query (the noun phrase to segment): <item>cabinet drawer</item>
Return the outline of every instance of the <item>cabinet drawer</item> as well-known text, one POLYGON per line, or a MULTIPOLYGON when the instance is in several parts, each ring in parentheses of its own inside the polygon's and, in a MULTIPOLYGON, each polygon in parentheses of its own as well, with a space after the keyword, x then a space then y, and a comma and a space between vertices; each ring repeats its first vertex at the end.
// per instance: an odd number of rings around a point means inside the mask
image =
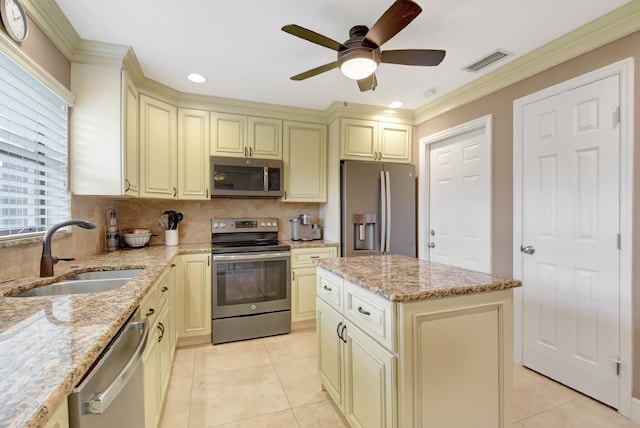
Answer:
POLYGON ((157 292, 159 296, 159 300, 158 309, 162 310, 166 302, 169 300, 170 292, 169 270, 167 270, 156 283, 155 288, 157 288, 157 292))
POLYGON ((391 351, 395 351, 395 344, 393 330, 393 323, 394 315, 393 310, 394 306, 392 302, 378 296, 350 283, 346 282, 344 285, 344 314, 351 322, 391 351))
POLYGON ((342 292, 343 282, 342 278, 338 276, 321 269, 317 269, 317 296, 321 298, 334 308, 340 312, 342 311, 342 292))
POLYGON ((160 309, 159 304, 159 300, 157 283, 153 285, 151 289, 147 292, 140 305, 140 313, 141 317, 146 318, 150 328, 152 327, 155 321, 160 309))
POLYGON ((316 248, 293 249, 291 252, 291 260, 292 268, 308 267, 312 267, 314 260, 335 257, 337 256, 337 247, 319 247, 316 248))

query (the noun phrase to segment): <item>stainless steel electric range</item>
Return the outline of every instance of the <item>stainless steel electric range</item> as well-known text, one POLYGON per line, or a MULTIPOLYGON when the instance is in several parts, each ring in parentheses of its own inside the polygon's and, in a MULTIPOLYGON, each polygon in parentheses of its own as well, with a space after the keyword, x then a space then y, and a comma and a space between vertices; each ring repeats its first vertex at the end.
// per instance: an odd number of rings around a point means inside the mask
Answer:
POLYGON ((212 343, 216 344, 239 340, 289 333, 291 321, 290 262, 290 246, 278 241, 278 218, 219 218, 212 221, 212 343))

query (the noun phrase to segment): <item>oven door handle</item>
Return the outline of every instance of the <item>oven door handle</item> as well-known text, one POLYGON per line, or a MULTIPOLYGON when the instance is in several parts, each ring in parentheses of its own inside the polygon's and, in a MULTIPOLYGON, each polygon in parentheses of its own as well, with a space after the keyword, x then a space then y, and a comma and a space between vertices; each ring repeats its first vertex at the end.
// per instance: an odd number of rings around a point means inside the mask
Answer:
POLYGON ((290 251, 284 252, 252 253, 243 254, 225 255, 212 255, 214 261, 257 261, 275 259, 280 259, 284 257, 290 257, 290 251))

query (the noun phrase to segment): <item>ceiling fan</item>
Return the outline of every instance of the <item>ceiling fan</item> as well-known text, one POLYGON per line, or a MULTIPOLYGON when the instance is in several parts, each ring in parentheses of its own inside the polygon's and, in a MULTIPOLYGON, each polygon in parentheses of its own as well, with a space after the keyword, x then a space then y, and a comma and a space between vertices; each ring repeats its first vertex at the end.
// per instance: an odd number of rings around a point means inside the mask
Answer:
POLYGON ((391 6, 378 20, 371 29, 362 25, 353 26, 349 32, 350 38, 342 44, 320 34, 297 25, 287 25, 281 28, 285 32, 333 50, 337 51, 337 60, 306 71, 290 78, 297 81, 309 78, 338 67, 348 77, 357 81, 360 91, 374 90, 378 86, 375 71, 380 63, 387 63, 404 65, 435 66, 441 63, 446 53, 444 50, 418 49, 380 51, 380 47, 404 28, 422 12, 422 7, 410 0, 396 0, 391 6))

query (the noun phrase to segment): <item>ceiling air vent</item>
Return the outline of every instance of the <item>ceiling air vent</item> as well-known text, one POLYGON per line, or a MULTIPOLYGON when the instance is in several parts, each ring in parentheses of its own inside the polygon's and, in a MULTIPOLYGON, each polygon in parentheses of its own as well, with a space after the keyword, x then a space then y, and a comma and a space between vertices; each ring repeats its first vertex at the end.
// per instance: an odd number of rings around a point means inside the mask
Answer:
POLYGON ((471 72, 477 72, 494 63, 501 60, 506 57, 512 55, 512 53, 502 49, 497 49, 497 50, 474 62, 464 67, 463 70, 471 72))

